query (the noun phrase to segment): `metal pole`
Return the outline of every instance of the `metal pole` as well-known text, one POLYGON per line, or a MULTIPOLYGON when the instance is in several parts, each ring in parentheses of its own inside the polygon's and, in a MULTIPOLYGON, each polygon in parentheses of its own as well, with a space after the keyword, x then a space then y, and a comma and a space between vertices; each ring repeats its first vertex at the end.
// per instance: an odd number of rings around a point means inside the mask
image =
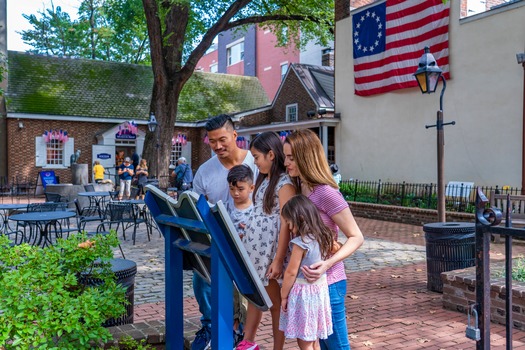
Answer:
POLYGON ((522 64, 524 71, 523 95, 523 106, 522 127, 522 177, 521 190, 521 194, 524 195, 525 193, 525 62, 522 63, 522 64))
POLYGON ((442 110, 437 112, 436 130, 437 128, 437 202, 438 222, 446 222, 445 211, 445 197, 444 174, 444 139, 443 118, 443 114, 442 110))

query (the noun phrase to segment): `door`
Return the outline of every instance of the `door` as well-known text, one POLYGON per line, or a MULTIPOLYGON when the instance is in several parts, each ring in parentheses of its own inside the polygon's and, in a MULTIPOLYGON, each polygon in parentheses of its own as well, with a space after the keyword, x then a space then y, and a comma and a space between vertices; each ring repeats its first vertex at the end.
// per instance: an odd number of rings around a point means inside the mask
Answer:
POLYGON ((116 172, 115 167, 115 145, 92 145, 93 162, 97 160, 99 161, 101 165, 105 168, 107 173, 109 173, 111 177, 105 175, 105 178, 109 178, 113 181, 115 181, 116 172))

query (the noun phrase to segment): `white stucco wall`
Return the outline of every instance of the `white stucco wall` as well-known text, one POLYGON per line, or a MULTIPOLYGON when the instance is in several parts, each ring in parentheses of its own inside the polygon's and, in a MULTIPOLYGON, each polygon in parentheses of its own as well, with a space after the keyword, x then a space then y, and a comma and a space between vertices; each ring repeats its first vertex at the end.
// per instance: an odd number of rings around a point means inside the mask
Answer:
MULTIPOLYGON (((516 61, 516 53, 525 51, 525 1, 496 10, 459 20, 459 1, 451 1, 449 36, 451 78, 448 82, 444 98, 444 122, 456 121, 456 126, 445 126, 445 181, 469 181, 479 185, 521 186, 523 97, 523 66, 516 61)), ((336 59, 335 63, 336 89, 336 112, 341 113, 341 122, 336 131, 336 160, 344 179, 420 182, 437 182, 436 159, 436 128, 425 129, 425 125, 434 125, 439 103, 440 82, 436 94, 422 95, 418 88, 405 89, 394 92, 366 97, 354 95, 353 73, 352 28, 351 17, 336 23, 336 59)))

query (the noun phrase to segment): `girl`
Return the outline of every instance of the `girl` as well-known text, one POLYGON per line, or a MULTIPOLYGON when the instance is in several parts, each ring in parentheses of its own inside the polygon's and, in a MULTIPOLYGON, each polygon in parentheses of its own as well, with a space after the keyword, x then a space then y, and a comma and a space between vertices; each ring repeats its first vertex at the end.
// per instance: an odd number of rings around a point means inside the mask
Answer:
POLYGON ((331 173, 321 142, 315 133, 307 129, 294 131, 288 135, 283 146, 285 155, 285 163, 289 174, 292 178, 296 187, 297 193, 301 193, 308 197, 318 209, 323 222, 332 230, 333 237, 336 241, 340 229, 348 239, 337 252, 324 261, 319 261, 308 266, 302 266, 301 270, 308 282, 314 282, 326 272, 329 289, 332 314, 333 334, 326 339, 320 339, 321 349, 325 350, 329 349, 350 350, 346 320, 346 312, 344 303, 346 292, 346 276, 342 260, 345 259, 361 246, 364 240, 362 233, 358 226, 331 173))
POLYGON ((292 249, 291 257, 285 272, 281 292, 281 307, 280 328, 284 333, 286 338, 297 338, 298 345, 301 350, 313 350, 315 341, 319 338, 326 339, 332 332, 331 309, 326 274, 322 275, 316 282, 310 283, 304 278, 304 274, 300 270, 300 266, 308 266, 319 261, 327 259, 331 254, 333 246, 333 233, 323 222, 315 205, 304 195, 295 195, 283 207, 281 212, 282 217, 292 234, 290 245, 292 249))
POLYGON ((147 161, 145 159, 141 159, 135 173, 138 177, 138 181, 137 186, 138 184, 139 191, 136 198, 134 199, 144 199, 145 192, 144 187, 147 183, 147 179, 149 174, 148 171, 147 161))
MULTIPOLYGON (((284 166, 284 156, 282 148, 282 143, 278 135, 272 132, 264 132, 256 137, 251 144, 250 150, 254 158, 255 163, 259 170, 255 185, 253 197, 253 213, 246 226, 246 230, 243 242, 253 264, 273 304, 270 310, 272 318, 272 328, 274 340, 274 350, 279 350, 283 348, 285 339, 283 332, 279 330, 280 305, 280 287, 277 279, 281 277, 288 249, 289 237, 287 225, 281 225, 280 214, 280 208, 293 196, 295 191, 284 166)), ((247 313, 244 340, 237 345, 236 350, 255 350, 260 349, 255 342, 256 332, 262 317, 262 311, 249 303, 247 313)))

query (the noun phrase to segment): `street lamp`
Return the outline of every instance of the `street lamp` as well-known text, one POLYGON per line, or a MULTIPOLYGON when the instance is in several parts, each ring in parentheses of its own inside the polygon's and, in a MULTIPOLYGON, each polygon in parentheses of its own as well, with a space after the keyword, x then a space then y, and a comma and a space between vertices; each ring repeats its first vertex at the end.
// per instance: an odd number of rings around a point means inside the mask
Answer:
POLYGON ((147 124, 148 126, 149 131, 156 134, 156 151, 157 155, 156 170, 156 175, 158 180, 160 180, 159 171, 159 146, 160 148, 159 141, 159 134, 160 130, 158 122, 156 120, 155 115, 151 112, 150 117, 150 118, 147 124))
POLYGON ((437 209, 439 222, 446 222, 445 207, 444 165, 444 131, 443 126, 448 125, 455 125, 454 121, 447 123, 443 123, 443 97, 446 87, 446 81, 434 57, 430 52, 429 47, 424 47, 424 53, 420 59, 417 70, 414 75, 423 94, 429 94, 435 92, 440 78, 442 79, 443 85, 440 96, 440 108, 437 114, 436 125, 425 125, 426 128, 436 127, 437 133, 437 209))

